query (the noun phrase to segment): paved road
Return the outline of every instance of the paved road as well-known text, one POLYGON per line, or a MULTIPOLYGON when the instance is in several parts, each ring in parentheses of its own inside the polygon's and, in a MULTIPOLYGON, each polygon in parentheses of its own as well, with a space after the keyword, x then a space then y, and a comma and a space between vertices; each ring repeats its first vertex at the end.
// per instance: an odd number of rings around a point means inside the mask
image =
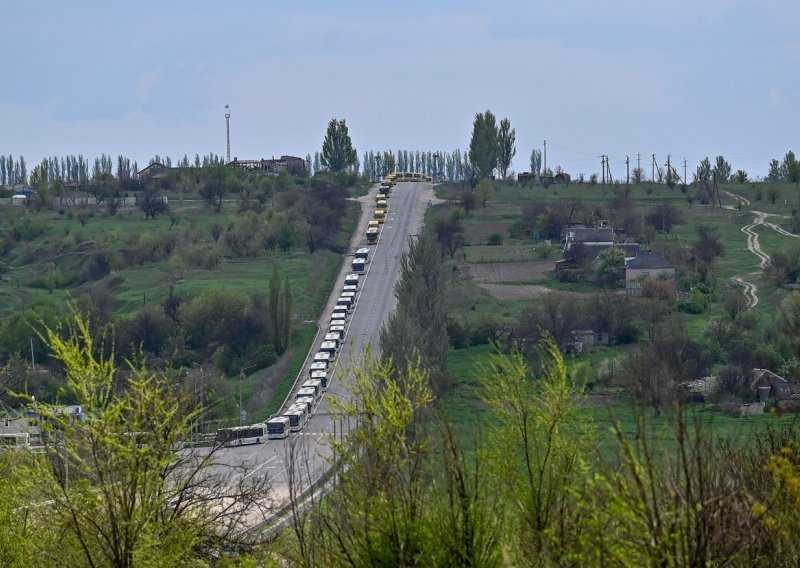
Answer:
MULTIPOLYGON (((328 441, 331 434, 340 435, 348 427, 332 420, 329 403, 333 398, 346 396, 349 377, 347 370, 360 362, 367 347, 371 345, 372 353, 377 354, 380 329, 395 305, 394 288, 399 274, 400 256, 408 249, 408 236, 420 232, 428 201, 434 197, 430 184, 405 182, 397 185, 389 201, 389 210, 378 243, 370 247, 370 256, 366 274, 361 276, 356 304, 350 315, 344 344, 337 357, 329 387, 303 431, 284 440, 272 440, 263 444, 223 449, 218 452, 215 469, 236 469, 236 476, 268 476, 273 488, 273 505, 277 507, 286 503, 289 497, 289 478, 293 477, 304 486, 316 480, 329 470, 330 449, 328 441)), ((320 321, 321 331, 312 348, 312 354, 317 350, 327 328, 330 314, 343 285, 344 274, 348 273, 351 258, 346 256, 340 276, 320 321)), ((362 246, 367 246, 363 236, 374 207, 377 185, 362 200, 362 218, 352 244, 354 250, 362 246)), ((302 370, 301 383, 308 377, 307 367, 302 370)), ((254 525, 263 519, 253 518, 254 525)))

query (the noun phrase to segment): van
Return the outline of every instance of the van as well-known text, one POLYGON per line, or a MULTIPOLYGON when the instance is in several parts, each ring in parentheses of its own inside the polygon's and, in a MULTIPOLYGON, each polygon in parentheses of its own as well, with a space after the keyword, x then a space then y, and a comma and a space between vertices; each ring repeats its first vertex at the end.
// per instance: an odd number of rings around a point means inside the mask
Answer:
POLYGON ((322 371, 315 371, 311 373, 311 379, 320 381, 321 386, 323 389, 328 387, 328 376, 326 372, 322 371))
POLYGON ((369 252, 369 248, 365 247, 362 247, 357 250, 354 255, 356 259, 361 259, 368 260, 369 252))
POLYGON ((358 274, 348 274, 345 278, 344 284, 347 286, 347 285, 358 286, 360 278, 358 274))
POLYGON ((309 368, 310 375, 317 371, 327 372, 328 364, 320 361, 321 362, 312 362, 309 368))
POLYGON ((335 359, 336 354, 338 349, 338 341, 323 341, 320 347, 320 352, 325 353, 329 353, 331 360, 335 359))

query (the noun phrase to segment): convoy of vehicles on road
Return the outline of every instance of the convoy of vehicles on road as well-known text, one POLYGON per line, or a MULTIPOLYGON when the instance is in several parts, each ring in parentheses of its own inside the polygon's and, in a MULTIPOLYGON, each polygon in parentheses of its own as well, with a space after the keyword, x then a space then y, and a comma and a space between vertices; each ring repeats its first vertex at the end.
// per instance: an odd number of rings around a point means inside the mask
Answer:
MULTIPOLYGON (((367 273, 367 265, 370 261, 370 248, 362 247, 355 252, 351 265, 352 272, 345 277, 341 292, 334 307, 320 350, 313 357, 309 369, 309 379, 304 381, 294 394, 293 403, 280 414, 262 423, 217 430, 217 443, 224 446, 235 446, 257 443, 269 439, 283 439, 302 430, 328 387, 331 368, 344 342, 349 314, 355 307, 360 280, 367 273)), ((396 183, 430 181, 430 176, 412 172, 393 172, 385 177, 381 183, 376 198, 376 209, 368 225, 365 236, 367 244, 376 244, 389 209, 388 200, 396 183)))

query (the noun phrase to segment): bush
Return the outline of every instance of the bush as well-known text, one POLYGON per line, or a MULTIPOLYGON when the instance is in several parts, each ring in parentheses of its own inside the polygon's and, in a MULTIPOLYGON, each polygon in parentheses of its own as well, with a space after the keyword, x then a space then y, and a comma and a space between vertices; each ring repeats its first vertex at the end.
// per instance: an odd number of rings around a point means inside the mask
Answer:
POLYGON ((453 318, 448 317, 446 324, 447 333, 450 340, 451 348, 458 349, 469 347, 470 343, 469 332, 466 325, 466 322, 462 323, 453 318))
POLYGON ((688 299, 690 300, 683 300, 679 301, 676 305, 677 310, 685 313, 694 314, 699 314, 703 312, 705 308, 701 304, 694 300, 688 299))
POLYGON ((493 233, 488 236, 487 244, 491 246, 498 246, 503 244, 503 236, 498 233, 493 233))

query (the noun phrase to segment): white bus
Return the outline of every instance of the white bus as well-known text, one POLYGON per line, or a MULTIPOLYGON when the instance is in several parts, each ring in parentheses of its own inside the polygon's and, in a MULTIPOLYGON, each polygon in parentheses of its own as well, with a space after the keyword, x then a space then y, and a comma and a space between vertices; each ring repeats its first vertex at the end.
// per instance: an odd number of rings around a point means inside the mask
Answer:
POLYGON ((346 309, 337 305, 334 308, 334 310, 331 316, 331 322, 338 320, 342 320, 342 321, 346 320, 348 314, 346 309))
POLYGON ((343 333, 339 331, 329 332, 324 337, 323 343, 331 342, 335 342, 335 346, 338 350, 342 337, 343 333))
POLYGON ((333 360, 331 353, 323 351, 320 351, 315 354, 314 358, 314 362, 323 362, 327 364, 325 365, 329 365, 333 360))
POLYGON ((251 425, 218 429, 216 435, 216 440, 218 444, 226 446, 239 446, 249 444, 260 444, 262 440, 267 440, 267 430, 264 423, 260 423, 251 425))
POLYGON ((342 290, 343 293, 350 292, 351 292, 355 295, 357 293, 358 287, 354 285, 345 285, 342 290))
POLYGON ((346 325, 346 320, 342 319, 334 319, 336 320, 331 320, 330 324, 330 328, 339 327, 343 330, 346 325))
POLYGON ((329 327, 328 333, 339 333, 344 334, 345 330, 345 326, 336 324, 338 325, 331 324, 329 327))
POLYGON ((365 247, 363 247, 358 249, 355 253, 355 258, 358 259, 362 259, 366 261, 368 258, 369 252, 369 248, 365 247))
POLYGON ((359 274, 363 274, 366 269, 366 260, 362 258, 356 258, 352 261, 351 266, 353 273, 359 274))
POLYGON ((328 377, 327 372, 323 371, 311 371, 311 380, 319 380, 321 384, 322 388, 327 388, 328 384, 328 377))
POLYGON ((317 397, 321 396, 323 388, 322 382, 318 379, 309 379, 303 383, 302 388, 309 388, 314 389, 317 397))
POLYGON ((311 415, 315 401, 314 397, 306 396, 301 396, 296 399, 295 405, 302 405, 307 414, 311 415))
POLYGON ((337 303, 335 309, 337 310, 341 307, 348 311, 351 311, 355 300, 351 297, 345 296, 341 296, 337 299, 337 303))
POLYGON ((317 371, 327 372, 328 367, 327 363, 323 362, 312 362, 309 369, 310 373, 311 374, 312 374, 317 371))
POLYGON ((359 283, 359 275, 357 274, 348 274, 345 278, 344 282, 345 286, 355 286, 357 287, 359 283))
POLYGON ((317 399, 321 391, 312 387, 301 387, 297 392, 295 398, 296 401, 303 397, 309 397, 315 400, 317 399))
POLYGON ((336 355, 337 351, 338 341, 323 341, 320 347, 320 353, 329 353, 331 361, 335 360, 336 355))
POLYGON ((289 420, 289 427, 291 432, 299 432, 305 424, 308 415, 303 408, 292 406, 282 415, 289 420))
POLYGON ((284 416, 278 416, 267 421, 267 427, 268 439, 282 439, 288 437, 290 430, 290 421, 288 417, 284 416))

